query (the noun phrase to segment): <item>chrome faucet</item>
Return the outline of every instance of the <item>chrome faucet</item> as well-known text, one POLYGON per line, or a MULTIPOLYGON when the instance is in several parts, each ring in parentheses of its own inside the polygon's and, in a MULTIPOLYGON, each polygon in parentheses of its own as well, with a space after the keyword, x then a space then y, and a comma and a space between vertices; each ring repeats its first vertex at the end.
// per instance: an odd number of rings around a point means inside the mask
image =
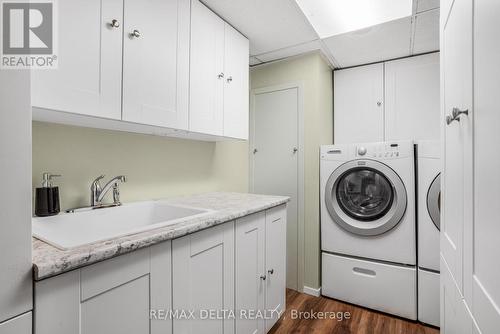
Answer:
POLYGON ((91 196, 90 203, 91 207, 99 207, 103 206, 102 201, 104 197, 109 191, 111 189, 113 189, 113 203, 109 206, 117 206, 121 205, 120 198, 119 182, 126 182, 126 177, 123 175, 117 176, 113 178, 102 188, 100 184, 100 180, 104 178, 104 175, 101 175, 94 180, 91 185, 91 196))

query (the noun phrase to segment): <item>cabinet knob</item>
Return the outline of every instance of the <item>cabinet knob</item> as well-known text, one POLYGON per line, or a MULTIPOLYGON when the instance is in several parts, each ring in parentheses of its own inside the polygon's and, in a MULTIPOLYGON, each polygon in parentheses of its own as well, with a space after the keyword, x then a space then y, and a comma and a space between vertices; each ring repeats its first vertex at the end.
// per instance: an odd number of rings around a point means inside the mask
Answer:
POLYGON ((261 280, 265 281, 267 277, 266 275, 261 275, 260 278, 261 280))
POLYGON ((382 104, 382 102, 378 101, 377 104, 377 105, 379 108, 382 104))
POLYGON ((230 75, 227 79, 228 84, 229 83, 233 81, 232 75, 231 77, 230 75))
POLYGON ((253 150, 253 154, 256 154, 258 151, 256 148, 253 150))
POLYGON ((452 114, 453 118, 457 119, 461 116, 459 115, 464 115, 468 116, 469 112, 468 109, 464 110, 460 110, 460 109, 455 107, 455 108, 452 109, 452 114))
POLYGON ((114 19, 109 23, 109 26, 112 28, 119 28, 120 26, 120 24, 118 20, 114 19))
POLYGON ((275 274, 274 273, 274 269, 270 269, 269 271, 268 269, 268 273, 271 275, 275 274))
POLYGON ((218 79, 220 79, 224 78, 224 73, 222 72, 218 74, 218 79))
POLYGON ((139 38, 141 35, 139 30, 135 29, 136 30, 133 30, 130 34, 131 37, 139 38))
POLYGON ((298 148, 296 147, 294 147, 293 150, 293 154, 297 153, 298 152, 298 148))

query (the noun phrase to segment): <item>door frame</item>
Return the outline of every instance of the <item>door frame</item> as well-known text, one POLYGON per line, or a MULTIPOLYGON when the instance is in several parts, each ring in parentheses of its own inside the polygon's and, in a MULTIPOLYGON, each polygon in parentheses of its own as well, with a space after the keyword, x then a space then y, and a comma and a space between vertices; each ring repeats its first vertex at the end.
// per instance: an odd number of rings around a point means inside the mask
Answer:
POLYGON ((250 192, 254 192, 254 156, 253 151, 254 147, 255 129, 255 99, 256 95, 297 88, 298 93, 297 107, 298 143, 298 178, 297 182, 298 186, 297 205, 298 209, 297 216, 297 279, 297 290, 302 292, 304 288, 304 273, 305 233, 305 220, 304 197, 304 130, 304 84, 300 81, 251 89, 250 94, 249 136, 249 148, 248 152, 249 160, 249 188, 250 192))

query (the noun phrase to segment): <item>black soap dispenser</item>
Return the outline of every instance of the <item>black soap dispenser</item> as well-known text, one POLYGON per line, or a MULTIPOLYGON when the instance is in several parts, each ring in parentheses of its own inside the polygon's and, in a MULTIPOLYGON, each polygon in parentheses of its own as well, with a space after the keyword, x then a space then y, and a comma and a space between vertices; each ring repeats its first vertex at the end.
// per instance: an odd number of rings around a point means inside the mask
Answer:
POLYGON ((59 187, 53 185, 52 180, 55 177, 59 177, 62 175, 56 175, 48 173, 43 173, 42 187, 36 188, 35 201, 35 215, 41 217, 57 215, 60 211, 59 187))

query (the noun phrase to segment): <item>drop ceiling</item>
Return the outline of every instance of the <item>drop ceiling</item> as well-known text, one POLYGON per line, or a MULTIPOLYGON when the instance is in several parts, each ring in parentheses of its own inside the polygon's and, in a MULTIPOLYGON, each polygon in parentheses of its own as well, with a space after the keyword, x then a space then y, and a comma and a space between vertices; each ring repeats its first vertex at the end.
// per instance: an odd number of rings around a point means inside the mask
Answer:
MULTIPOLYGON (((316 50, 320 50, 334 68, 341 68, 365 64, 379 61, 435 51, 439 50, 439 0, 414 0, 411 4, 411 14, 366 28, 342 33, 331 36, 325 35, 325 30, 320 31, 321 35, 316 31, 299 5, 295 0, 203 0, 201 1, 250 39, 250 62, 252 66, 305 53, 316 50)), ((297 0, 299 2, 323 2, 326 0, 297 0)), ((379 0, 386 3, 399 0, 379 0)), ((352 2, 364 0, 343 0, 352 2)))

